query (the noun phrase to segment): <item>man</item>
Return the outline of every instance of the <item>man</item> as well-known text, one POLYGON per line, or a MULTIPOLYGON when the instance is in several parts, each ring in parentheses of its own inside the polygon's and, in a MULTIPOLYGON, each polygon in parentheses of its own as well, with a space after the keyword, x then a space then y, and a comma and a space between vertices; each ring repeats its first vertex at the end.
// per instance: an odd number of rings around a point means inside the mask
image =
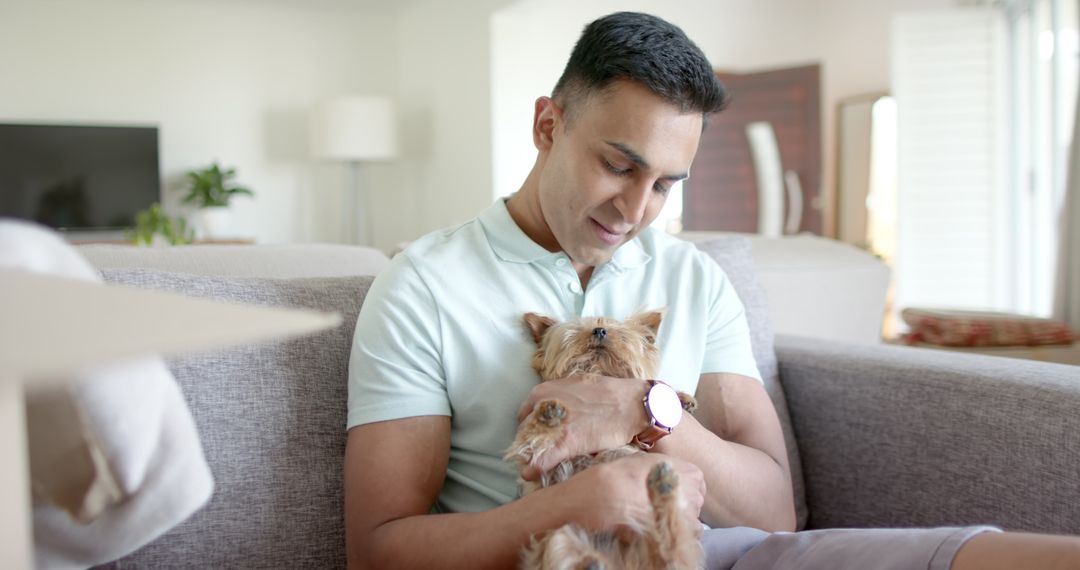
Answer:
MULTIPOLYGON (((512 568, 532 535, 573 523, 594 531, 619 530, 647 508, 646 473, 660 460, 673 465, 691 517, 714 527, 703 539, 712 567, 727 567, 745 551, 748 568, 768 567, 781 557, 812 551, 806 544, 895 544, 897 568, 920 557, 946 568, 958 550, 976 558, 956 561, 955 569, 1014 546, 1014 538, 982 528, 904 532, 770 534, 760 531, 793 531, 795 522, 789 470, 778 420, 753 362, 743 308, 722 270, 690 245, 647 228, 661 209, 671 184, 688 176, 706 116, 722 107, 727 97, 700 51, 676 26, 644 14, 616 13, 586 27, 552 96, 536 100, 532 133, 539 156, 519 191, 462 226, 424 237, 399 256, 375 282, 358 319, 350 369, 349 430, 345 467, 346 532, 350 565, 376 568, 512 568), (567 405, 566 437, 539 467, 540 471, 567 457, 626 444, 649 431, 650 418, 642 403, 648 384, 644 379, 579 376, 539 384, 528 363, 535 347, 520 319, 529 310, 561 320, 581 315, 603 315, 619 319, 638 309, 659 307, 668 310, 657 340, 663 356, 659 378, 679 390, 695 394, 700 406, 648 452, 591 468, 562 483, 516 499, 516 471, 502 458, 520 420, 541 400, 555 398, 567 405)), ((856 556, 818 559, 829 567, 865 567, 867 559, 856 556)), ((1061 552, 1079 547, 1068 539, 1047 539, 1061 552)), ((527 469, 521 476, 534 480, 539 470, 527 469)), ((871 564, 889 559, 876 552, 871 564)))

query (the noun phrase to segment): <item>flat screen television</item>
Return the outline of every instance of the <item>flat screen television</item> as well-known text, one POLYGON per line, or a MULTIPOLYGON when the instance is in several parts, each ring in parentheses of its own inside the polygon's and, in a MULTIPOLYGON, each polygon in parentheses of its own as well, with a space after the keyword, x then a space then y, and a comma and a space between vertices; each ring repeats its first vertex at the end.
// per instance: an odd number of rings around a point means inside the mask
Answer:
POLYGON ((30 124, 0 124, 0 216, 31 220, 57 229, 70 231, 115 230, 134 226, 134 214, 160 200, 158 127, 106 126, 77 126, 30 124))

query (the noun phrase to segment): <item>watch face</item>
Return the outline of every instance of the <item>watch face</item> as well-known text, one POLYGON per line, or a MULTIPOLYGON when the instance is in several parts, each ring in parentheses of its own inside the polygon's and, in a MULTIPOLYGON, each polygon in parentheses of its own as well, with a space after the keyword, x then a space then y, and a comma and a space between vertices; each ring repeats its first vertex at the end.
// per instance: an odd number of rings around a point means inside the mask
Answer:
POLYGON ((666 384, 658 383, 651 387, 648 394, 647 405, 652 416, 659 425, 666 428, 674 428, 682 418, 683 409, 676 391, 666 384))

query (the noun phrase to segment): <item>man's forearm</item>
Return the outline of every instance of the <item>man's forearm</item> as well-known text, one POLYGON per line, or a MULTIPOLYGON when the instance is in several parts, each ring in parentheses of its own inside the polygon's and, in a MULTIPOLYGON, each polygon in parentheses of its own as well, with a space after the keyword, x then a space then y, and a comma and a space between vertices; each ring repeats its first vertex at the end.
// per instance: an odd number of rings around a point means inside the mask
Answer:
POLYGON ((557 528, 572 521, 571 510, 547 494, 545 488, 521 499, 484 512, 419 515, 388 521, 367 535, 364 540, 350 540, 349 568, 416 568, 421 569, 454 568, 499 569, 517 567, 523 547, 528 544, 532 535, 545 530, 557 528))
POLYGON ((660 440, 653 450, 690 461, 697 465, 705 475, 708 492, 701 516, 705 523, 714 527, 747 526, 770 531, 794 531, 795 521, 791 484, 786 471, 780 464, 763 451, 721 439, 703 426, 691 414, 686 414, 679 426, 671 435, 660 440))
POLYGON ((511 568, 519 565, 523 549, 535 535, 560 528, 571 523, 588 533, 638 528, 641 523, 641 514, 651 511, 652 505, 645 483, 659 461, 667 461, 688 485, 686 517, 695 516, 701 506, 703 483, 699 469, 681 458, 659 455, 633 454, 618 460, 593 466, 556 485, 535 491, 518 500, 485 512, 430 515, 424 514, 394 518, 367 530, 359 526, 351 529, 346 516, 346 526, 350 568, 511 568))

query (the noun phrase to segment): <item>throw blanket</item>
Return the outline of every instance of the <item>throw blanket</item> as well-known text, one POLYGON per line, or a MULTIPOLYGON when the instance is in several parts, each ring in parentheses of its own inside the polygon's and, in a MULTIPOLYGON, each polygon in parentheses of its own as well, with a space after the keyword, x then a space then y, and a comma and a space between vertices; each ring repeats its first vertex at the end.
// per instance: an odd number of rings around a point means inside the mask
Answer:
MULTIPOLYGON (((36 389, 27 394, 28 443, 34 500, 33 523, 36 568, 84 568, 113 560, 135 551, 202 508, 212 494, 213 482, 193 420, 177 384, 160 358, 149 358, 97 368, 54 388, 36 389)), ((0 267, 38 272, 100 282, 100 275, 75 250, 52 231, 28 223, 8 220, 0 221, 0 267)))

